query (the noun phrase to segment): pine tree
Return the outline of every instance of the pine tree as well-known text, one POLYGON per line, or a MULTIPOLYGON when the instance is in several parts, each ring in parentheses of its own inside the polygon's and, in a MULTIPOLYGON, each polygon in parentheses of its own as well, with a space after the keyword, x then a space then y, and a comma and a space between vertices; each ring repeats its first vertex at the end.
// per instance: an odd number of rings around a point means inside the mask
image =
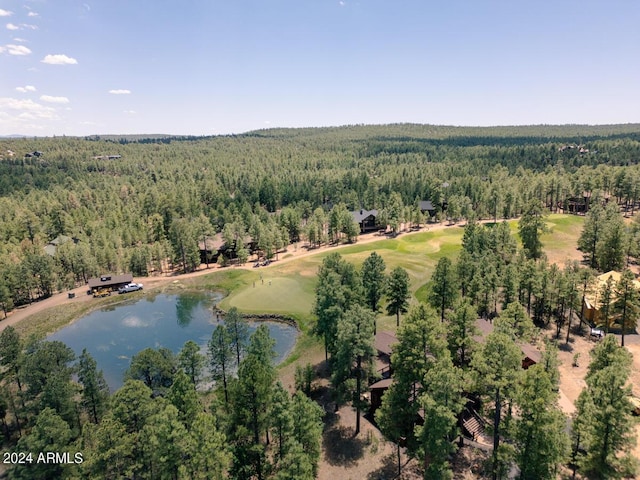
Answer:
POLYGON ((631 354, 623 348, 617 346, 615 336, 609 335, 591 351, 592 360, 585 380, 587 385, 580 395, 576 403, 577 411, 572 434, 574 441, 574 456, 582 471, 597 478, 620 478, 633 475, 635 469, 630 449, 635 445, 634 430, 635 421, 631 415, 632 408, 629 399, 631 392, 628 382, 632 360, 631 354))
POLYGON ((408 308, 409 288, 409 277, 407 272, 401 267, 396 267, 391 273, 387 279, 386 293, 388 298, 387 313, 390 315, 396 314, 397 326, 400 326, 400 314, 406 312, 408 308))
MULTIPOLYGON (((516 400, 520 413, 515 419, 514 431, 515 451, 515 459, 520 469, 520 480, 555 479, 559 465, 564 461, 569 447, 569 440, 565 431, 566 420, 557 403, 558 395, 551 377, 542 364, 538 364, 529 368, 524 374, 523 381, 518 389, 516 400)), ((549 373, 556 374, 557 370, 549 373)))
POLYGON ((225 402, 229 403, 228 380, 233 363, 233 355, 231 338, 228 329, 219 324, 214 331, 208 345, 208 353, 209 363, 212 379, 217 382, 222 381, 223 389, 225 397, 225 402))
POLYGON ((628 242, 626 227, 618 206, 615 202, 611 202, 605 207, 602 229, 596 244, 595 252, 597 259, 598 268, 605 272, 613 270, 621 270, 625 262, 626 246, 628 242))
POLYGON ((416 427, 416 436, 418 444, 418 455, 422 460, 424 467, 424 478, 436 480, 452 480, 452 473, 448 463, 448 457, 456 449, 449 437, 457 422, 456 416, 449 409, 435 401, 430 395, 425 393, 420 397, 419 402, 425 418, 425 425, 416 427))
POLYGON ((203 411, 195 385, 184 371, 180 370, 176 374, 173 383, 168 391, 167 398, 178 411, 178 416, 182 424, 189 430, 199 411, 203 411))
POLYGON ((334 252, 325 257, 318 273, 318 282, 315 292, 315 300, 313 312, 317 317, 316 333, 323 337, 325 345, 325 358, 330 353, 335 354, 335 346, 338 322, 345 312, 353 305, 362 303, 362 282, 354 266, 343 259, 339 254, 334 252))
POLYGON ((596 247, 602 234, 604 219, 604 210, 599 200, 596 200, 593 204, 586 216, 582 232, 578 241, 578 248, 588 260, 591 268, 598 268, 598 263, 596 253, 596 247))
POLYGON ((381 256, 373 251, 370 256, 363 262, 362 271, 362 281, 364 289, 364 293, 367 300, 367 304, 373 312, 379 311, 379 303, 384 293, 385 279, 385 263, 381 256))
POLYGON ((228 478, 227 471, 231 463, 231 457, 225 435, 218 430, 216 419, 213 415, 200 412, 196 416, 189 431, 185 451, 186 462, 181 469, 184 476, 195 480, 223 480, 228 478))
POLYGON ((638 316, 640 312, 640 300, 639 293, 635 285, 635 275, 628 269, 623 271, 620 279, 615 288, 616 299, 613 304, 613 311, 616 313, 618 321, 621 327, 621 344, 624 348, 625 340, 625 336, 626 332, 635 330, 637 323, 638 316))
POLYGON ((109 397, 109 389, 104 377, 103 372, 97 370, 97 363, 84 348, 78 360, 78 366, 77 373, 79 382, 82 386, 82 398, 81 403, 85 410, 90 416, 93 423, 98 423, 100 419, 106 411, 109 397))
POLYGON ((178 365, 188 376, 195 387, 198 383, 200 378, 206 361, 204 356, 200 352, 200 346, 192 340, 188 340, 184 345, 178 355, 178 365))
POLYGON ((448 257, 442 257, 438 262, 430 281, 430 289, 428 299, 431 306, 439 311, 441 320, 444 323, 446 309, 452 308, 457 296, 458 287, 454 268, 451 261, 448 257))
POLYGON ((343 401, 350 397, 356 409, 356 423, 355 436, 360 432, 360 417, 363 406, 361 402, 362 383, 367 381, 370 375, 374 356, 373 313, 358 304, 346 312, 343 318, 341 318, 338 324, 336 343, 336 354, 333 368, 332 383, 336 389, 339 400, 343 401))
POLYGON ((237 307, 231 307, 224 317, 224 327, 226 330, 232 348, 236 354, 236 365, 240 365, 239 364, 246 348, 249 337, 249 329, 248 324, 239 312, 237 307))
POLYGON ((472 367, 476 374, 476 383, 479 389, 492 399, 494 404, 492 475, 493 480, 497 480, 498 474, 502 467, 502 462, 499 456, 500 448, 502 412, 506 399, 513 398, 515 386, 521 371, 521 354, 520 350, 509 336, 495 331, 488 335, 482 349, 478 350, 472 360, 472 367))
POLYGON ((324 413, 322 408, 315 402, 299 391, 293 395, 291 403, 291 415, 293 422, 293 439, 300 445, 310 464, 314 479, 317 475, 318 471, 318 465, 321 455, 321 446, 323 427, 322 418, 324 413))
POLYGON ((452 313, 450 313, 447 331, 447 340, 450 352, 455 364, 464 367, 468 366, 472 355, 477 346, 477 341, 473 338, 480 333, 476 325, 477 313, 475 309, 471 304, 468 299, 464 299, 455 305, 452 313))
POLYGON ((518 229, 525 253, 527 257, 536 260, 542 257, 542 243, 540 237, 546 230, 545 222, 543 214, 543 208, 540 201, 532 200, 527 206, 518 224, 518 229))

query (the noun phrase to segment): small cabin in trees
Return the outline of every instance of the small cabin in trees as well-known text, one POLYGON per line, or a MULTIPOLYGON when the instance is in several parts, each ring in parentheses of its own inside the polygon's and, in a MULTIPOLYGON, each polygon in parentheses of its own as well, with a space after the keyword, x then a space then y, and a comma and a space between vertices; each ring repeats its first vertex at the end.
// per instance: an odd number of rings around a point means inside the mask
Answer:
POLYGON ((200 263, 215 263, 224 249, 225 243, 220 233, 213 236, 205 236, 198 242, 198 246, 200 254, 200 263))
MULTIPOLYGON (((213 263, 217 262, 219 256, 222 255, 229 260, 232 256, 233 245, 229 245, 225 242, 221 233, 217 233, 216 235, 203 237, 198 241, 198 246, 200 254, 200 259, 201 263, 207 263, 207 255, 208 257, 208 263, 213 263)), ((255 241, 248 235, 246 235, 243 240, 244 245, 250 253, 254 253, 257 247, 255 241)))
MULTIPOLYGON (((522 342, 517 342, 517 344, 520 349, 523 356, 522 359, 522 368, 526 370, 530 367, 540 362, 542 357, 541 353, 537 348, 530 344, 522 342)), ((476 320, 476 325, 481 334, 477 336, 474 339, 480 343, 484 343, 487 335, 489 335, 494 329, 493 322, 480 318, 476 320)))
POLYGON ((434 216, 436 212, 436 210, 431 200, 423 200, 419 201, 419 208, 422 214, 428 213, 430 217, 434 216))
MULTIPOLYGON (((597 277, 594 287, 590 291, 585 294, 583 308, 584 316, 583 320, 587 322, 591 325, 601 325, 602 323, 600 310, 601 306, 601 300, 602 292, 608 280, 612 279, 612 285, 611 304, 616 300, 615 288, 616 284, 620 281, 621 273, 616 271, 610 271, 597 277)), ((634 280, 633 284, 636 290, 640 290, 640 283, 638 280, 634 280)))
POLYGON ((58 247, 70 241, 73 241, 75 245, 80 241, 76 238, 74 238, 63 235, 59 235, 59 236, 48 242, 44 249, 45 253, 51 256, 55 256, 58 247))
POLYGON ((350 212, 353 218, 360 226, 360 233, 365 233, 377 230, 376 219, 378 215, 377 209, 369 210, 360 209, 360 210, 350 212))
POLYGON ((382 376, 382 380, 370 385, 371 405, 371 413, 375 412, 380 406, 382 401, 382 397, 393 381, 391 377, 392 372, 391 363, 391 357, 393 350, 393 345, 397 344, 398 340, 394 333, 386 331, 381 331, 376 333, 374 342, 374 346, 377 352, 376 365, 376 371, 382 376))

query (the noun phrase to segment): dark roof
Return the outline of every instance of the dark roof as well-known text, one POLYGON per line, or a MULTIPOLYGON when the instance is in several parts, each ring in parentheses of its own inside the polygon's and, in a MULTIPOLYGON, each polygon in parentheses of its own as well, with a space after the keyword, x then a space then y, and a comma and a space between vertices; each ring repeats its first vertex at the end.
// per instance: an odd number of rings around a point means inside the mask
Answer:
POLYGON ((69 241, 74 240, 70 237, 64 235, 60 235, 54 239, 49 242, 44 248, 45 253, 51 256, 55 256, 57 247, 69 241))
POLYGON ((419 201, 419 207, 421 211, 431 211, 435 210, 434 205, 433 207, 432 201, 428 200, 423 200, 419 201))
POLYGON ((383 379, 373 384, 368 387, 372 390, 377 389, 387 389, 393 382, 393 378, 386 378, 388 379, 383 379))
POLYGON ((109 287, 117 285, 131 283, 133 280, 133 274, 125 274, 123 275, 105 275, 99 278, 92 278, 88 280, 88 285, 90 288, 105 287, 109 287))
POLYGON ((205 241, 201 240, 198 242, 199 250, 204 251, 205 249, 205 242, 206 244, 206 251, 220 251, 225 243, 220 233, 219 233, 212 237, 205 237, 205 241))
POLYGON ((392 351, 392 346, 398 343, 398 340, 394 333, 386 331, 381 331, 376 333, 375 340, 374 344, 377 351, 387 355, 391 355, 392 351))
POLYGON ((521 343, 523 344, 519 344, 521 351, 524 355, 535 363, 539 363, 542 359, 542 355, 540 351, 535 347, 529 344, 521 343))
MULTIPOLYGON (((540 363, 542 353, 532 344, 516 342, 524 356, 536 363, 540 363)), ((480 318, 476 320, 476 325, 481 332, 479 336, 475 336, 474 339, 480 343, 484 343, 487 335, 489 335, 494 329, 494 325, 486 320, 480 318)))
POLYGON ((370 216, 373 216, 374 218, 378 216, 378 211, 375 209, 371 210, 367 210, 361 209, 359 210, 350 212, 356 222, 360 223, 364 220, 370 216))

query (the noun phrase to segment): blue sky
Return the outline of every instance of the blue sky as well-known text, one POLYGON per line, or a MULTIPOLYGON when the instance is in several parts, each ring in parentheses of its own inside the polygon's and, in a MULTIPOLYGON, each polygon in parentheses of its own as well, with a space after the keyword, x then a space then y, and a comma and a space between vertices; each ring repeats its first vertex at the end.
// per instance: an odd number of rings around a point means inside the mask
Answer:
POLYGON ((105 0, 0 0, 0 135, 67 135, 155 133, 204 135, 234 133, 273 127, 295 127, 408 122, 450 125, 597 124, 640 122, 640 3, 636 0, 441 1, 423 0, 105 0))

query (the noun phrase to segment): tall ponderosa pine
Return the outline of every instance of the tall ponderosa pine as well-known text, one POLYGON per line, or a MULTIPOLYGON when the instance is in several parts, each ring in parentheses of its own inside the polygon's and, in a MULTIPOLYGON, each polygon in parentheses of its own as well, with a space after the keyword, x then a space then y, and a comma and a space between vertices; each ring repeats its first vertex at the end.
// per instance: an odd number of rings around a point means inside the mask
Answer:
POLYGON ((194 385, 197 385, 200 379, 206 361, 204 356, 200 352, 200 346, 192 340, 188 340, 184 345, 178 355, 178 365, 188 376, 194 385))
POLYGON ((456 427, 466 401, 463 392, 465 384, 465 378, 462 370, 454 366, 449 355, 445 354, 435 361, 424 377, 423 383, 424 387, 419 403, 424 412, 424 426, 415 428, 419 455, 422 459, 426 478, 451 478, 451 469, 449 465, 449 456, 457 449, 452 441, 457 435, 456 427))
POLYGON ((526 207, 524 212, 518 224, 518 231, 527 257, 537 260, 542 257, 542 247, 541 236, 547 230, 545 224, 543 213, 543 207, 540 201, 532 200, 526 207))
POLYGON ((22 391, 22 386, 19 373, 23 359, 22 343, 19 335, 13 326, 9 325, 0 334, 0 365, 6 368, 10 376, 16 381, 19 391, 22 391))
POLYGON ((615 287, 615 292, 616 298, 613 304, 613 310, 617 316, 617 320, 621 328, 621 344, 624 348, 625 342, 625 336, 626 332, 635 330, 640 310, 640 300, 639 293, 635 285, 635 275, 628 269, 623 272, 619 281, 615 287))
POLYGON ((514 388, 517 383, 521 370, 521 352, 511 337, 503 333, 494 331, 486 337, 486 341, 482 348, 477 351, 472 360, 472 367, 476 374, 477 388, 492 400, 494 406, 493 417, 493 442, 492 475, 493 480, 497 480, 500 471, 503 467, 499 458, 500 448, 500 440, 503 433, 501 430, 502 410, 507 400, 514 397, 514 388))
POLYGON ((438 262, 435 270, 431 278, 428 299, 431 306, 437 310, 440 314, 441 321, 444 322, 446 309, 452 308, 457 296, 458 286, 455 271, 451 261, 448 257, 442 257, 438 262))
POLYGON ((613 335, 609 335, 591 351, 592 360, 585 380, 587 385, 581 393, 576 403, 577 411, 572 432, 574 457, 583 472, 592 475, 596 478, 620 478, 634 475, 634 465, 631 450, 635 444, 634 425, 630 400, 631 389, 628 383, 632 361, 632 356, 625 348, 617 346, 617 341, 613 335))
POLYGON ((605 272, 613 270, 620 270, 624 267, 628 241, 628 236, 625 224, 619 208, 616 202, 611 202, 605 207, 604 216, 604 221, 600 235, 596 244, 596 253, 598 268, 605 272))
POLYGON ((209 365, 212 378, 216 383, 222 381, 223 390, 225 398, 225 402, 229 403, 228 383, 228 379, 231 369, 234 364, 234 353, 232 349, 232 344, 229 332, 224 326, 218 325, 214 331, 208 345, 208 351, 209 365))
POLYGON ((479 334, 479 330, 476 324, 477 312, 468 299, 464 299, 456 304, 449 317, 447 332, 447 341, 452 358, 456 365, 464 367, 468 366, 473 353, 476 350, 478 342, 473 338, 479 334))
POLYGON ((265 446, 261 439, 263 433, 268 436, 269 420, 269 406, 271 402, 276 374, 273 362, 276 354, 273 349, 275 342, 269 335, 268 327, 261 324, 251 337, 246 356, 241 362, 238 369, 238 378, 233 387, 231 396, 232 412, 232 418, 235 439, 234 464, 233 469, 236 473, 249 476, 254 475, 259 479, 264 478, 265 466, 265 446))
POLYGON ((362 282, 354 266, 342 258, 339 254, 334 252, 325 257, 318 273, 318 282, 315 292, 315 300, 313 312, 318 318, 316 329, 317 334, 323 337, 325 346, 325 358, 330 353, 335 354, 336 348, 335 344, 336 340, 338 322, 345 312, 353 305, 362 303, 362 282))
POLYGON ((361 411, 363 407, 361 403, 361 395, 363 388, 366 388, 368 378, 372 375, 374 353, 373 312, 359 305, 354 305, 339 321, 337 330, 336 347, 336 353, 333 366, 332 382, 338 394, 339 401, 343 402, 350 397, 356 409, 356 425, 355 434, 359 434, 361 411))
POLYGON ((79 382, 82 386, 82 404, 85 410, 89 415, 93 423, 98 423, 108 407, 109 389, 104 377, 103 372, 97 370, 97 363, 84 348, 78 360, 77 373, 79 382))
POLYGON ((555 479, 557 475, 559 466, 566 457, 569 446, 569 438, 565 431, 566 425, 566 419, 557 405, 558 394, 551 376, 557 374, 557 368, 553 371, 547 372, 544 365, 538 364, 529 368, 524 374, 524 378, 518 389, 516 400, 520 414, 516 416, 514 425, 515 459, 520 469, 520 480, 555 479))
POLYGON ((388 315, 396 315, 396 321, 398 327, 400 324, 400 314, 407 312, 408 307, 409 289, 409 277, 407 272, 401 267, 396 267, 391 273, 387 279, 386 293, 388 298, 387 311, 388 315))
POLYGON ((362 269, 362 281, 364 289, 364 294, 369 308, 374 312, 378 312, 380 301, 384 293, 385 281, 385 263, 382 257, 373 251, 370 256, 363 262, 362 269))
POLYGON ((586 216, 582 232, 578 240, 578 249, 582 251, 584 256, 588 261, 591 268, 598 269, 598 264, 596 254, 596 247, 601 237, 605 221, 604 209, 598 199, 595 200, 586 216))
POLYGON ((233 350, 236 355, 236 365, 239 365, 246 349, 249 338, 249 329, 247 321, 242 316, 236 307, 231 307, 224 317, 224 325, 233 350))

